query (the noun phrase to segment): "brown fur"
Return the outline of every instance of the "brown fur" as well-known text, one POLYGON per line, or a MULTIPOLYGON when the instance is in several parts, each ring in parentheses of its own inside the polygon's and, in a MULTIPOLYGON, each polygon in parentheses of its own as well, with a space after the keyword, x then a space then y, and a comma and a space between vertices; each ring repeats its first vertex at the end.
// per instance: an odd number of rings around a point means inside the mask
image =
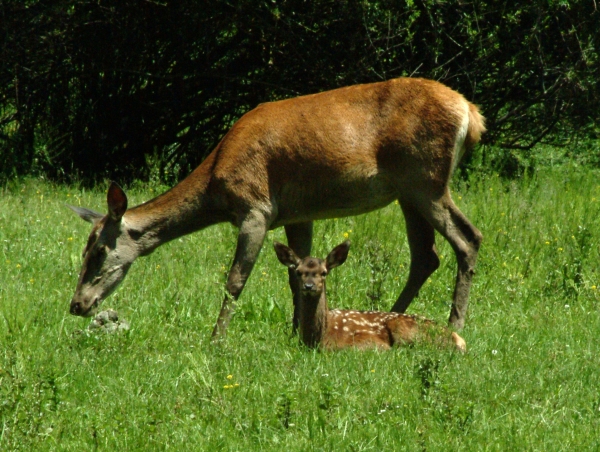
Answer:
MULTIPOLYGON (((453 203, 448 188, 448 182, 462 154, 475 145, 484 129, 483 119, 476 108, 457 93, 437 82, 421 79, 401 78, 383 82, 356 86, 260 105, 242 117, 198 168, 171 190, 144 204, 127 210, 127 196, 116 184, 112 184, 107 197, 109 213, 106 217, 86 209, 74 208, 82 217, 96 226, 85 254, 80 277, 71 305, 71 313, 78 315, 91 315, 100 303, 124 277, 133 260, 178 237, 221 222, 230 222, 240 229, 235 257, 227 280, 227 292, 214 333, 222 333, 226 330, 233 308, 250 274, 268 230, 284 225, 289 244, 300 257, 310 255, 313 221, 368 212, 398 200, 404 213, 411 252, 411 266, 407 283, 392 310, 404 313, 424 282, 439 264, 434 242, 434 229, 441 233, 451 244, 457 256, 458 268, 450 323, 459 328, 463 327, 473 270, 482 236, 453 203)), ((295 276, 290 273, 290 283, 294 287, 295 276)))
POLYGON ((462 352, 466 351, 466 343, 458 334, 436 325, 433 321, 415 316, 391 312, 340 310, 329 310, 326 297, 326 277, 330 270, 344 263, 347 257, 350 244, 348 240, 334 249, 325 260, 309 257, 301 259, 288 247, 275 241, 274 247, 279 261, 296 272, 298 285, 295 292, 300 294, 298 304, 300 335, 302 342, 309 347, 318 347, 330 350, 352 347, 361 348, 375 348, 388 349, 396 345, 411 344, 420 340, 425 340, 439 342, 445 345, 452 345, 462 352))

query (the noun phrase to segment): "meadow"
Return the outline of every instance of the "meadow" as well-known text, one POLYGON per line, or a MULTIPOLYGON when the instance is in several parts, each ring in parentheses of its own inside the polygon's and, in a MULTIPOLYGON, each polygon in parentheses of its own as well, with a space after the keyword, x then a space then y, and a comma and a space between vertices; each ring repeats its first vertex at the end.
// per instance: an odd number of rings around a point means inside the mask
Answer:
MULTIPOLYGON (((239 303, 226 339, 217 345, 209 341, 223 296, 223 285, 235 246, 236 230, 225 223, 179 239, 136 261, 122 285, 101 307, 116 309, 131 325, 131 330, 112 335, 87 331, 90 320, 71 316, 67 310, 77 282, 82 252, 90 227, 65 207, 65 203, 106 211, 104 186, 93 190, 55 185, 37 179, 16 180, 0 189, 0 450, 288 450, 466 450, 600 450, 600 265, 600 172, 566 165, 510 181, 494 175, 472 175, 468 182, 455 178, 452 191, 456 203, 484 235, 471 294, 466 327, 462 333, 470 350, 464 355, 424 344, 390 351, 324 353, 305 349, 291 333, 292 304, 286 269, 277 261, 271 243, 285 240, 282 228, 271 232, 239 303)), ((387 310, 392 306, 408 274, 409 254, 401 211, 395 204, 363 216, 317 222, 313 254, 323 258, 330 249, 347 238, 353 241, 349 260, 328 277, 328 297, 332 307, 387 310)), ((442 263, 408 310, 446 323, 457 265, 449 245, 438 235, 437 243, 442 263)), ((131 206, 150 199, 163 188, 138 184, 128 189, 131 206)))

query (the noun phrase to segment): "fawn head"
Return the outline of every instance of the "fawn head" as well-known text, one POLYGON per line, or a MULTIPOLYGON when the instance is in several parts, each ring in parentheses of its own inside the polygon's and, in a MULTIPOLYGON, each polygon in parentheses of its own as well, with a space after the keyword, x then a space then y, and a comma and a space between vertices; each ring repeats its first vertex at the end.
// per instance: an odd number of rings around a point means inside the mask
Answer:
POLYGON ((295 271, 299 285, 298 289, 305 295, 316 297, 320 296, 325 287, 326 276, 331 269, 343 264, 346 260, 349 252, 350 242, 346 241, 333 249, 329 254, 325 260, 309 257, 302 259, 297 256, 292 249, 280 243, 276 242, 274 244, 275 251, 279 260, 282 264, 295 271))
POLYGON ((122 218, 127 208, 127 198, 124 192, 116 183, 112 182, 107 193, 108 214, 104 215, 85 208, 68 206, 83 219, 88 222, 92 223, 93 227, 83 252, 83 261, 76 290, 70 305, 70 314, 87 317, 94 315, 102 301, 113 292, 126 275, 132 262, 138 255, 134 241, 123 223, 122 218))

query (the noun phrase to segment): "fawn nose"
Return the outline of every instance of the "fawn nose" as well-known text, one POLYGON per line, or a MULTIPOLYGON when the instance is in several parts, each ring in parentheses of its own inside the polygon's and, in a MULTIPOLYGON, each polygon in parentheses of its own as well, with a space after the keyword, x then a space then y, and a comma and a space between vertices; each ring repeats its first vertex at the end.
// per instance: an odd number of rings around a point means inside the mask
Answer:
POLYGON ((314 286, 314 283, 304 283, 304 290, 312 290, 314 286))

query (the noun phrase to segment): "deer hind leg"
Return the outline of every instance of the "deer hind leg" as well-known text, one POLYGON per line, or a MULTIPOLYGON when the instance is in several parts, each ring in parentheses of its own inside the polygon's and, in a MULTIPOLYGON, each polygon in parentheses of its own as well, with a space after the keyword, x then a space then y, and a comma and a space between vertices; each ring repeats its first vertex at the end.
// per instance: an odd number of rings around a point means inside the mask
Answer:
POLYGON ((448 323, 456 329, 461 329, 464 325, 468 304, 469 293, 479 248, 483 237, 479 230, 473 226, 453 202, 447 189, 444 195, 438 200, 432 202, 429 220, 435 228, 439 232, 448 240, 454 250, 457 260, 457 273, 452 307, 448 323))
POLYGON ((407 203, 401 204, 405 218, 407 234, 411 256, 411 260, 409 274, 407 282, 398 299, 392 308, 392 312, 404 313, 418 293, 422 286, 430 275, 438 268, 440 263, 435 246, 435 234, 433 226, 412 206, 407 203))
MULTIPOLYGON (((293 250, 296 255, 302 259, 310 255, 312 246, 313 226, 313 222, 307 222, 288 225, 284 226, 288 242, 288 246, 293 250)), ((298 284, 296 273, 293 269, 288 269, 289 284, 293 294, 293 307, 294 305, 292 328, 292 334, 296 334, 299 324, 299 314, 298 310, 300 293, 297 292, 298 284)))
POLYGON ((234 260, 229 272, 226 288, 226 294, 222 305, 221 310, 212 334, 212 338, 224 337, 232 315, 235 309, 235 302, 239 297, 252 270, 262 247, 268 228, 268 222, 263 214, 256 212, 250 212, 242 222, 239 232, 237 245, 234 260))

